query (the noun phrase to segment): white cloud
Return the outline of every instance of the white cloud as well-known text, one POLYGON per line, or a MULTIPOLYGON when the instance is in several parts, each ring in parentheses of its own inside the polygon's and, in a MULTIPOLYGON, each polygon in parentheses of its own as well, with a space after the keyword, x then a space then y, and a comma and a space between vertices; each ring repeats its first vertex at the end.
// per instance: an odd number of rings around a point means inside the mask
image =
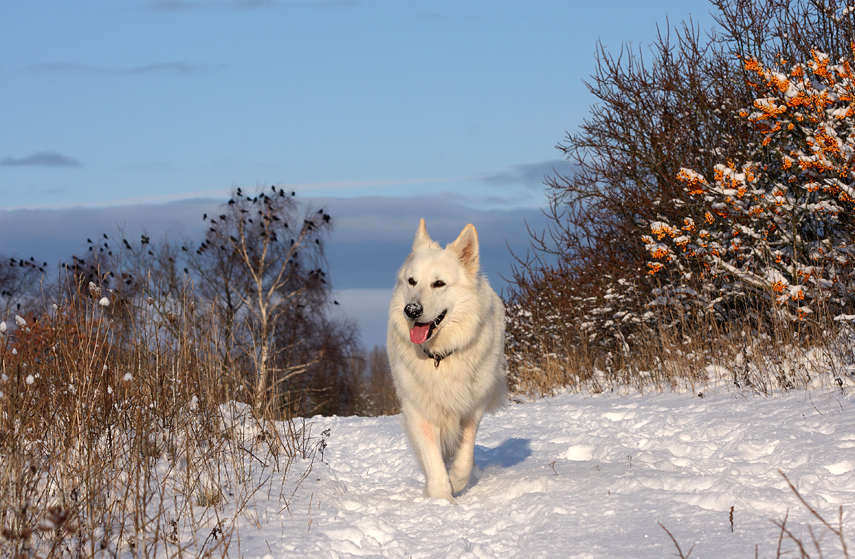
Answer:
POLYGON ((559 159, 548 161, 516 165, 484 175, 481 179, 486 183, 500 186, 513 185, 524 185, 528 187, 542 187, 546 178, 558 174, 566 175, 572 173, 572 167, 566 160, 559 159))
POLYGON ((18 158, 9 156, 0 160, 0 166, 30 166, 53 167, 80 167, 81 163, 77 159, 51 151, 44 151, 35 153, 18 158))

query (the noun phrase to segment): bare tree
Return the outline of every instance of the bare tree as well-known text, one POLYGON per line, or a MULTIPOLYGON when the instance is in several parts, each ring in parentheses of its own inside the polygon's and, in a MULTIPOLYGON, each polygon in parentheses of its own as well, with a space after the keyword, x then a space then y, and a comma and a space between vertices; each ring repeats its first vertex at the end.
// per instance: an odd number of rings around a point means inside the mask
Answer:
POLYGON ((349 319, 326 313, 329 303, 320 307, 295 309, 295 314, 289 316, 288 323, 278 329, 276 339, 279 347, 288 349, 277 354, 277 363, 283 370, 288 370, 302 363, 308 364, 304 374, 288 379, 282 386, 288 405, 294 413, 306 415, 318 414, 327 415, 333 414, 346 415, 361 413, 364 408, 361 371, 359 363, 360 355, 357 326, 349 319))
POLYGON ((305 372, 322 357, 316 354, 278 369, 275 365, 291 348, 276 344, 278 329, 294 328, 299 321, 297 311, 306 308, 319 308, 328 301, 328 288, 323 270, 323 243, 332 226, 331 217, 325 213, 304 208, 282 190, 271 187, 248 196, 238 187, 218 216, 205 217, 209 224, 205 239, 190 260, 190 267, 198 278, 200 295, 211 300, 219 312, 228 340, 248 358, 254 369, 252 388, 254 406, 259 411, 267 411, 279 385, 294 376, 305 372))
POLYGON ((524 328, 508 327, 515 339, 530 335, 550 345, 554 339, 566 344, 566 334, 555 336, 550 322, 595 325, 597 344, 622 346, 641 321, 643 305, 653 286, 646 273, 647 256, 642 240, 647 224, 658 216, 675 216, 690 199, 677 175, 684 165, 709 171, 723 156, 736 158, 750 149, 750 130, 736 114, 750 99, 748 89, 739 78, 739 64, 721 44, 689 22, 673 28, 663 28, 647 51, 624 48, 616 56, 599 44, 596 57, 597 69, 587 86, 598 101, 580 127, 557 146, 572 164, 573 173, 551 176, 547 181, 549 231, 533 235, 534 253, 551 256, 522 262, 515 274, 516 288, 509 301, 526 309, 532 315, 524 328), (630 311, 633 318, 615 314, 630 311))

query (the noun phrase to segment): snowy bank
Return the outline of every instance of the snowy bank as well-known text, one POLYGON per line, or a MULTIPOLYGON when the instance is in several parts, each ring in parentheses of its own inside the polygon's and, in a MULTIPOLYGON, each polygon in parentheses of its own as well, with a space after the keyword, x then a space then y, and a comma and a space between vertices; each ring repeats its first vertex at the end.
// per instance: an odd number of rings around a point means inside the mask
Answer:
MULTIPOLYGON (((240 520, 229 551, 245 557, 413 557, 417 558, 488 557, 658 558, 673 556, 677 549, 659 523, 672 533, 685 552, 694 545, 691 557, 756 557, 775 557, 780 529, 775 523, 789 514, 787 527, 809 544, 807 525, 819 526, 778 472, 785 473, 808 502, 834 525, 841 505, 851 534, 855 527, 855 395, 838 391, 801 391, 771 398, 726 393, 634 395, 630 396, 567 394, 523 404, 513 404, 484 420, 477 442, 473 480, 454 505, 421 497, 422 479, 397 418, 314 417, 312 433, 325 432, 326 448, 286 506, 278 498, 255 502, 253 521, 240 520)), ((821 541, 826 556, 835 556, 836 542, 828 533, 821 541)), ((794 544, 785 538, 783 549, 794 549, 794 544)))

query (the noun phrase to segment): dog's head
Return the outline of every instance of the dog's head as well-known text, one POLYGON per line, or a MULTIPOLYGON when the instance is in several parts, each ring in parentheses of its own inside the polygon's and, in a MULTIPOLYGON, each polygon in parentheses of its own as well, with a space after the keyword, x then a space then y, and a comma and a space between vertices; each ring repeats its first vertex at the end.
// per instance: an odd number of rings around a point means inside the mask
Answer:
POLYGON ((422 218, 414 241, 412 254, 400 271, 398 281, 403 292, 403 312, 410 330, 410 340, 416 344, 423 344, 438 334, 446 323, 453 321, 455 307, 466 303, 470 287, 478 280, 480 270, 478 240, 476 228, 470 224, 465 227, 455 241, 442 248, 430 238, 422 218))

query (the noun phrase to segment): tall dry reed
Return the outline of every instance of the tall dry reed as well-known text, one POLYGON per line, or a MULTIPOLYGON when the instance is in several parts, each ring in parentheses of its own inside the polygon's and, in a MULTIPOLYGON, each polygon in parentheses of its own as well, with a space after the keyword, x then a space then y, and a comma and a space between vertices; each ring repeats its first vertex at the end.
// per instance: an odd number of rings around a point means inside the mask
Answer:
POLYGON ((273 422, 255 415, 238 378, 226 368, 214 319, 187 294, 167 315, 148 313, 143 303, 132 313, 119 311, 117 300, 94 290, 74 289, 62 299, 21 316, 5 317, 0 347, 0 554, 5 557, 76 557, 237 555, 235 535, 246 522, 259 491, 271 492, 271 480, 279 484, 275 498, 286 509, 293 482, 310 468, 317 441, 304 422, 292 420, 273 422))

